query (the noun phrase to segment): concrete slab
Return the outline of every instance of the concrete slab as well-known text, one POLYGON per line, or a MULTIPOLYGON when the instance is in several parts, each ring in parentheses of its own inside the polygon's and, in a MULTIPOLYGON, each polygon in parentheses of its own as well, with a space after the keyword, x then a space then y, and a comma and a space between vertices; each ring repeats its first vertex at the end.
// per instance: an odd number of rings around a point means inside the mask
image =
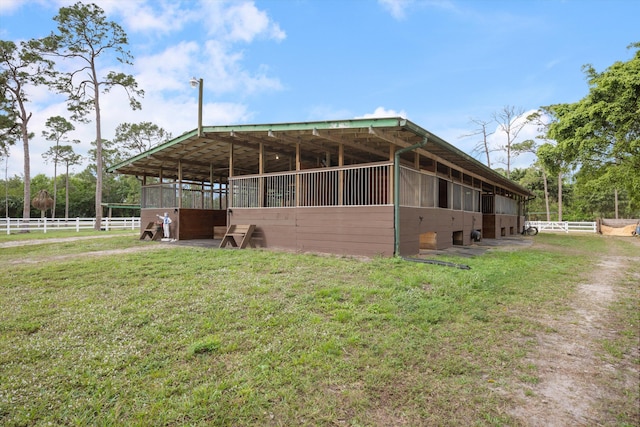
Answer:
POLYGON ((475 257, 483 254, 492 248, 507 248, 511 247, 515 248, 524 247, 528 247, 532 245, 533 241, 532 237, 520 236, 511 236, 498 239, 483 239, 468 246, 455 246, 442 250, 420 250, 419 256, 424 257, 428 257, 432 256, 445 255, 465 257, 475 257))

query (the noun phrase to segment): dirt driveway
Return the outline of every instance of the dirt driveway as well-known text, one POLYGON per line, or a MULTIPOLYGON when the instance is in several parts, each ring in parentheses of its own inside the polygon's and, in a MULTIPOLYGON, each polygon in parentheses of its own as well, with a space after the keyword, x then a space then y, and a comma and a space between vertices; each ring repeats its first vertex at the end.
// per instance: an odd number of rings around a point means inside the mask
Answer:
MULTIPOLYGON (((637 390, 640 386, 640 374, 638 370, 639 350, 637 345, 632 354, 619 360, 606 357, 602 349, 603 343, 613 340, 619 332, 611 307, 614 302, 623 298, 633 298, 637 307, 640 294, 640 239, 633 238, 637 250, 621 254, 616 245, 609 245, 611 251, 593 260, 595 267, 589 280, 580 284, 567 312, 556 317, 542 319, 549 332, 537 336, 538 350, 526 361, 537 367, 538 384, 519 384, 520 395, 514 397, 516 403, 508 412, 527 426, 588 426, 619 425, 608 408, 609 403, 621 398, 621 390, 637 390), (625 279, 636 283, 632 289, 620 285, 625 279)), ((640 406, 635 406, 639 412, 634 419, 640 419, 640 406)))

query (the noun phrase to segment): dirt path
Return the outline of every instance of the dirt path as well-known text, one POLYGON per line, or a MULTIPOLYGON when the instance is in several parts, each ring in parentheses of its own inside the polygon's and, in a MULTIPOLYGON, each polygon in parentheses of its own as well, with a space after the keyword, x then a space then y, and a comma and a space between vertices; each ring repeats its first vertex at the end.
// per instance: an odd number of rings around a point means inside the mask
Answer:
MULTIPOLYGON (((610 363, 601 350, 603 340, 614 339, 617 331, 611 329, 612 317, 610 307, 613 302, 622 297, 625 290, 618 286, 625 274, 632 274, 640 280, 640 272, 636 266, 640 264, 640 241, 633 239, 639 250, 629 254, 619 254, 611 244, 611 252, 594 261, 596 267, 588 281, 580 284, 567 313, 542 320, 551 332, 538 335, 538 352, 524 362, 537 366, 538 384, 519 384, 520 395, 516 397, 516 406, 508 412, 527 426, 587 426, 616 425, 615 416, 606 411, 606 402, 619 399, 621 388, 638 390, 640 379, 638 369, 628 358, 610 363)), ((638 359, 638 347, 630 359, 638 359)))
MULTIPOLYGON (((36 245, 41 244, 56 243, 60 243, 72 241, 76 241, 98 239, 118 237, 127 236, 127 234, 104 234, 106 235, 80 236, 76 237, 54 238, 39 239, 27 240, 17 240, 6 242, 0 243, 0 248, 9 248, 14 247, 36 245)), ((137 235, 137 233, 133 233, 132 235, 137 235)))
MULTIPOLYGON (((71 259, 76 259, 80 257, 93 257, 113 255, 128 253, 145 252, 143 251, 168 249, 172 245, 162 245, 152 244, 148 245, 121 249, 117 249, 77 253, 73 254, 57 255, 46 257, 39 256, 35 258, 23 257, 19 259, 7 261, 6 264, 12 265, 23 264, 30 264, 55 261, 59 261, 71 259)), ((126 234, 118 235, 88 236, 26 240, 20 240, 0 243, 0 249, 53 243, 63 243, 67 242, 87 240, 126 236, 126 234)))

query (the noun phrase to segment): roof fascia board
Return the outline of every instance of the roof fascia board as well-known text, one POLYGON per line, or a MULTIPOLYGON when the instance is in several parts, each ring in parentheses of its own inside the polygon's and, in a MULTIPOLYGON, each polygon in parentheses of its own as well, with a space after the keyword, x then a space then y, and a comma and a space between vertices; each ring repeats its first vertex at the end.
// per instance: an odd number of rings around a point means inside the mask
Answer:
POLYGON ((115 165, 107 168, 107 172, 110 173, 117 171, 121 167, 132 163, 138 160, 143 159, 174 145, 179 144, 184 141, 190 138, 198 135, 197 129, 188 132, 183 134, 175 138, 150 149, 115 165))
POLYGON ((352 129, 374 127, 387 127, 402 126, 407 121, 398 117, 392 118, 357 119, 347 120, 326 121, 310 122, 303 122, 285 123, 249 125, 237 125, 213 126, 203 128, 203 133, 228 132, 232 131, 243 132, 266 132, 270 130, 274 132, 301 131, 313 131, 313 129, 323 130, 340 129, 352 129))
MULTIPOLYGON (((275 132, 298 131, 313 131, 313 129, 325 130, 336 129, 345 129, 379 127, 388 127, 403 126, 407 121, 399 117, 360 119, 327 121, 309 122, 280 123, 274 124, 256 124, 213 126, 205 126, 202 130, 202 134, 213 133, 228 133, 233 131, 244 132, 266 132, 270 130, 275 132)), ((111 173, 116 171, 121 167, 129 164, 172 146, 180 143, 190 138, 198 136, 198 129, 193 130, 144 152, 115 165, 107 168, 107 172, 111 173)))

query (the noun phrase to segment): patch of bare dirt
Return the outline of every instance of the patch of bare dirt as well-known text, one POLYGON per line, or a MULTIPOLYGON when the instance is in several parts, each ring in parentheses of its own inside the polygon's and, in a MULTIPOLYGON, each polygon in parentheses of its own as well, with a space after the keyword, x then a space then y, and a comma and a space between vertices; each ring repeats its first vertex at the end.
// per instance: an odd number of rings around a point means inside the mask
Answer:
MULTIPOLYGON (((639 387, 640 379, 637 366, 628 359, 613 364, 607 361, 612 359, 603 357, 601 348, 603 340, 614 339, 618 331, 612 330, 610 305, 620 297, 621 289, 617 285, 632 268, 640 263, 639 251, 630 254, 619 254, 614 251, 594 261, 597 265, 588 281, 579 285, 568 312, 542 321, 552 333, 543 333, 537 337, 538 346, 535 354, 526 361, 537 367, 538 384, 518 384, 519 394, 516 398, 516 405, 508 412, 526 426, 587 426, 616 425, 615 416, 607 412, 605 402, 620 399, 620 386, 633 390, 639 387)), ((638 359, 638 347, 630 359, 638 359)), ((633 242, 640 247, 640 241, 633 242)))
MULTIPOLYGON (((95 257, 122 254, 123 253, 134 253, 157 249, 167 249, 173 245, 163 245, 151 244, 149 245, 127 248, 88 252, 64 255, 56 255, 48 257, 39 256, 34 259, 26 257, 16 260, 8 261, 7 264, 15 265, 18 264, 29 264, 45 262, 56 261, 71 259, 77 259, 81 257, 95 257)), ((0 249, 51 243, 62 243, 66 242, 88 240, 124 236, 121 234, 119 235, 87 236, 26 240, 22 240, 0 243, 0 249)))
POLYGON ((54 238, 41 239, 27 240, 18 240, 0 243, 0 248, 7 248, 23 246, 28 246, 41 244, 54 243, 60 243, 72 241, 76 241, 98 239, 106 238, 119 237, 126 236, 126 234, 111 235, 107 234, 100 236, 80 236, 76 237, 54 238))
POLYGON ((59 255, 47 257, 43 257, 39 256, 37 259, 25 258, 11 261, 7 264, 30 264, 46 262, 57 261, 90 257, 95 257, 131 253, 143 252, 151 250, 166 249, 170 247, 169 245, 150 245, 148 246, 143 246, 119 249, 108 250, 78 253, 77 254, 59 255))

